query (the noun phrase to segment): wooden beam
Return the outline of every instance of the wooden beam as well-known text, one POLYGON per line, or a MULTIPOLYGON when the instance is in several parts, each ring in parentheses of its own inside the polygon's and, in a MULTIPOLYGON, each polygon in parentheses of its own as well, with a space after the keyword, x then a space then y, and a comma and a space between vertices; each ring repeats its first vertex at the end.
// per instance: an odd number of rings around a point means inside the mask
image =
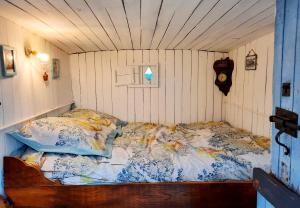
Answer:
POLYGON ((266 173, 266 172, 259 168, 254 168, 253 175, 254 180, 255 180, 254 184, 258 192, 268 200, 274 207, 281 208, 294 208, 299 207, 300 203, 300 196, 291 190, 285 185, 277 179, 272 175, 266 173))

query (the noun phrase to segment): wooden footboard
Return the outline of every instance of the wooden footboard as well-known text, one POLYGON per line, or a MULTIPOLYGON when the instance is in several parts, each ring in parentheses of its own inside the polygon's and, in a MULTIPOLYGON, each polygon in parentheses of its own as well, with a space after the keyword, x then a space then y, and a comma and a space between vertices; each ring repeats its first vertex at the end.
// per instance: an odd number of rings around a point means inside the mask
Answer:
POLYGON ((256 207, 256 192, 252 185, 252 181, 242 182, 194 182, 172 183, 136 183, 124 184, 83 186, 71 185, 62 185, 58 182, 49 181, 38 168, 26 165, 24 162, 17 158, 11 157, 4 157, 4 175, 5 191, 7 195, 13 203, 14 207, 102 207, 117 208, 126 207, 130 208, 147 207, 192 207, 215 208, 228 207, 233 208, 237 207, 248 208, 252 208, 256 207))

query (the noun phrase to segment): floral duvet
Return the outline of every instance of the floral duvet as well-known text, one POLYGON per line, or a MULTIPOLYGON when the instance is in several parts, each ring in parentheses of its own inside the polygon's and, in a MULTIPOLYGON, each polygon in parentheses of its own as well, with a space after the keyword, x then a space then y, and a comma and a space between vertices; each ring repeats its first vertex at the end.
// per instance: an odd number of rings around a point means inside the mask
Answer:
POLYGON ((64 184, 92 184, 115 183, 144 182, 216 181, 235 180, 246 180, 251 178, 253 167, 259 167, 269 172, 270 167, 270 141, 268 138, 255 136, 247 132, 231 127, 229 124, 220 122, 209 123, 181 124, 171 127, 146 123, 130 123, 122 129, 124 134, 114 140, 112 154, 112 158, 108 159, 100 156, 83 156, 67 154, 46 153, 38 152, 28 148, 20 157, 28 163, 35 165, 39 165, 47 178, 54 180, 59 180, 64 184))

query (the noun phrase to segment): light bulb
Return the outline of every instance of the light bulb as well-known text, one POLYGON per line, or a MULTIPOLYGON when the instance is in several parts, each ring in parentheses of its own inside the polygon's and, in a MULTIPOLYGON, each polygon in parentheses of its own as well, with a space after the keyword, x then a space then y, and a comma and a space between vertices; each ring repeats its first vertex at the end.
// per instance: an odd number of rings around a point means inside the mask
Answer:
POLYGON ((40 51, 37 55, 37 56, 40 61, 40 62, 44 63, 48 63, 49 59, 49 55, 45 53, 40 53, 40 51))

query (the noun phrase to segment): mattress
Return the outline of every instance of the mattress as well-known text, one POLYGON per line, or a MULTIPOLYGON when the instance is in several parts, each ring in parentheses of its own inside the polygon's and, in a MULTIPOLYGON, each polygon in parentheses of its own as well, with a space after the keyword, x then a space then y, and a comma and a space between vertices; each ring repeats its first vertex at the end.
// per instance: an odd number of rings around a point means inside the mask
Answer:
POLYGON ((122 129, 123 133, 121 137, 116 138, 113 143, 112 158, 108 159, 100 156, 82 156, 78 155, 37 152, 29 148, 19 156, 26 162, 39 166, 47 178, 54 180, 59 180, 63 184, 67 184, 80 185, 85 184, 90 185, 110 183, 155 182, 211 181, 242 180, 249 180, 252 176, 252 171, 255 166, 263 169, 268 172, 270 169, 271 160, 270 153, 270 139, 264 137, 256 136, 248 132, 234 128, 227 123, 221 122, 210 122, 208 123, 180 124, 175 126, 168 126, 145 123, 130 123, 122 129))

